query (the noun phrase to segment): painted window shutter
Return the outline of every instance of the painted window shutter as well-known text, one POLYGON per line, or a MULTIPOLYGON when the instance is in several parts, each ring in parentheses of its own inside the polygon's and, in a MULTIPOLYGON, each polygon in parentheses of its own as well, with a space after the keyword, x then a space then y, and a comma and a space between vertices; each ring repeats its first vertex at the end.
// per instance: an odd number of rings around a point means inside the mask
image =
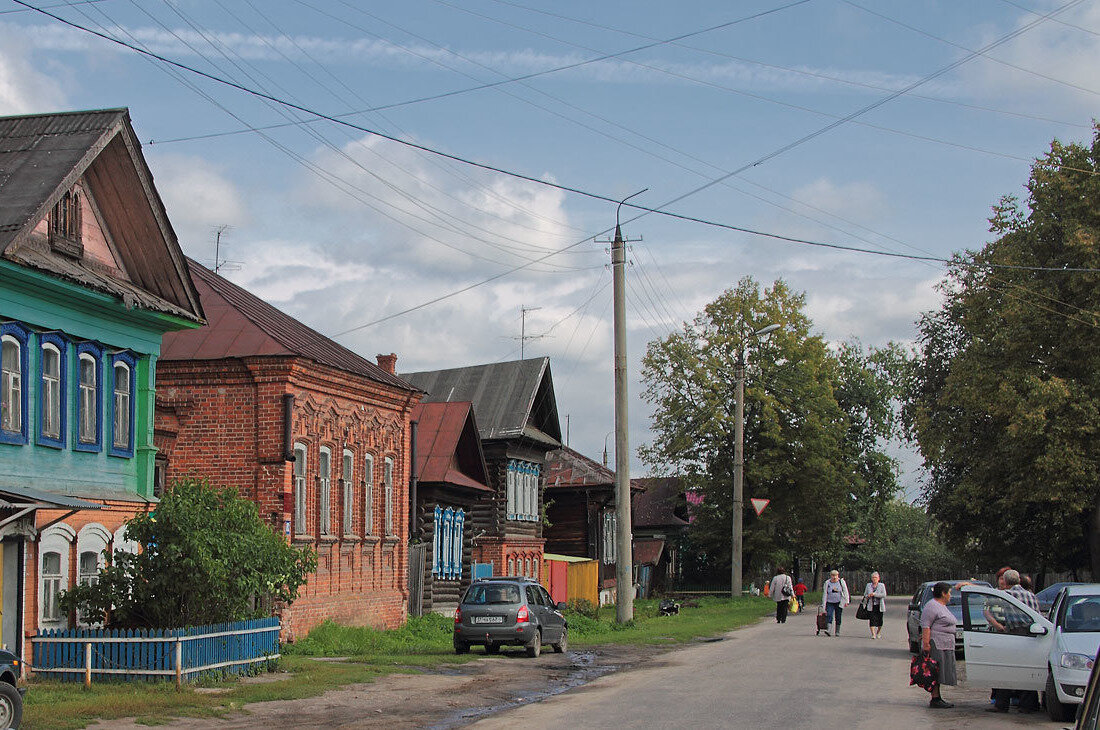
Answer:
POLYGON ((453 508, 447 507, 443 513, 443 557, 444 561, 443 566, 443 573, 445 577, 450 577, 453 569, 453 557, 451 547, 451 542, 453 538, 454 517, 453 508))
POLYGON ((443 566, 442 555, 443 551, 442 520, 442 509, 437 505, 434 509, 433 553, 433 567, 432 571, 433 575, 438 575, 442 573, 443 566))
POLYGON ((516 464, 514 461, 508 461, 506 481, 507 485, 507 517, 512 520, 515 516, 517 511, 516 502, 516 483, 517 479, 516 464))
POLYGON ((463 562, 463 551, 464 529, 465 514, 464 510, 459 509, 456 514, 456 524, 455 537, 453 541, 454 557, 454 567, 453 578, 460 578, 462 574, 463 562))

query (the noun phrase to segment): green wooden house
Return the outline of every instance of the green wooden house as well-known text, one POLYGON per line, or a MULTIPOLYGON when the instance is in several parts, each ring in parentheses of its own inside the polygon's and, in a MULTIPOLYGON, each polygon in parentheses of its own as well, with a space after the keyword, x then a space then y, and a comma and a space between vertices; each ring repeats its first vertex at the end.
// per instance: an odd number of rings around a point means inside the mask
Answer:
POLYGON ((184 259, 125 109, 0 118, 0 545, 0 643, 27 656, 25 637, 40 628, 66 627, 72 618, 59 613, 57 594, 77 582, 92 580, 111 549, 128 547, 123 538, 124 521, 155 502, 156 484, 153 422, 156 361, 165 332, 201 326, 204 316, 184 259))

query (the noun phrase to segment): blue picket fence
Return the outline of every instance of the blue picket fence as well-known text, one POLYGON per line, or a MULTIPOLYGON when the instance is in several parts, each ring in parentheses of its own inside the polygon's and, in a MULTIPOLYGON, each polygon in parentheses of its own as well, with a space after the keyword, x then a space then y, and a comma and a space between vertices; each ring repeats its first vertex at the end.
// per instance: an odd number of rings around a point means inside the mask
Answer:
POLYGON ((90 682, 93 675, 130 681, 142 679, 174 679, 178 682, 187 681, 205 672, 238 673, 255 664, 269 661, 279 657, 280 622, 276 616, 260 619, 177 629, 106 630, 102 629, 62 629, 41 631, 32 638, 32 670, 61 680, 90 682))

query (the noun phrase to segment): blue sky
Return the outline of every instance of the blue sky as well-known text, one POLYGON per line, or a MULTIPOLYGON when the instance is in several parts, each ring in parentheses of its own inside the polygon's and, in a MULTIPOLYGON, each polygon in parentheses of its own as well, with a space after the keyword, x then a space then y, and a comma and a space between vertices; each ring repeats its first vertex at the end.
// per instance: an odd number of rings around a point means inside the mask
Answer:
MULTIPOLYGON (((1030 160, 1053 139, 1087 140, 1100 90, 1100 4, 1092 0, 792 1, 707 3, 450 0, 356 3, 339 0, 98 0, 49 11, 185 64, 370 129, 517 172, 614 198, 649 187, 638 203, 659 206, 894 92, 1065 5, 1060 13, 930 82, 775 158, 669 206, 678 213, 799 237, 901 252, 943 255, 986 242, 988 209, 1003 194, 1022 194, 1030 160), (574 68, 432 100, 415 100, 575 64, 574 68)), ((441 159, 328 121, 183 141, 179 139, 305 120, 305 115, 174 69, 0 0, 0 114, 127 106, 185 252, 210 264, 215 229, 222 226, 230 277, 328 335, 344 332, 583 241, 614 224, 614 206, 441 159)), ((666 334, 746 273, 766 283, 781 277, 807 294, 809 313, 829 340, 911 341, 919 313, 936 305, 936 265, 809 248, 649 215, 625 226, 632 239, 629 304, 632 445, 646 441, 648 416, 637 375, 646 341, 666 334)), ((527 355, 551 355, 562 418, 570 413, 570 445, 598 459, 612 425, 610 291, 604 246, 589 242, 432 306, 336 337, 364 355, 395 351, 404 371, 518 358, 521 305, 542 308, 528 314, 527 333, 553 335, 527 343, 527 355)), ((911 456, 902 456, 910 496, 918 476, 911 456)))

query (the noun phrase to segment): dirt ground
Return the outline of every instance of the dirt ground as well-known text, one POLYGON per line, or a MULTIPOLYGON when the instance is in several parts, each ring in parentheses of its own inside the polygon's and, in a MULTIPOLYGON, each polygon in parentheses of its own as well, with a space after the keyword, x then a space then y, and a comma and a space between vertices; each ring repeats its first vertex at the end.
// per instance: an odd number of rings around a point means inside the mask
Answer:
MULTIPOLYGON (((544 653, 537 659, 529 659, 520 651, 504 651, 499 655, 422 674, 395 674, 382 677, 371 683, 351 685, 307 699, 255 703, 224 718, 182 718, 163 725, 170 728, 234 730, 248 728, 384 728, 395 730, 410 728, 456 728, 503 710, 534 702, 582 685, 609 672, 626 670, 648 663, 668 649, 650 646, 608 646, 592 649, 569 651, 564 654, 544 653)), ((104 721, 88 726, 97 730, 147 730, 148 726, 130 720, 104 721)))

